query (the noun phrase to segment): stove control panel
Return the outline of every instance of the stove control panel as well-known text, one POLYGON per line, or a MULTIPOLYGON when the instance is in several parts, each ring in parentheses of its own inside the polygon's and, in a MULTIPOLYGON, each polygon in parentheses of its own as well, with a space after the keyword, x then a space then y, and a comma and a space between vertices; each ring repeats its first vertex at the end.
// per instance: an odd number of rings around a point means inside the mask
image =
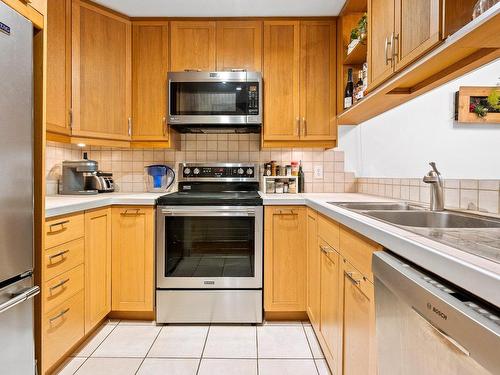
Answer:
POLYGON ((189 163, 190 164, 182 163, 179 166, 183 179, 191 179, 195 178, 200 180, 207 179, 218 179, 222 180, 235 178, 249 180, 257 180, 258 176, 257 166, 252 164, 232 164, 228 163, 224 164, 215 164, 213 165, 189 163))

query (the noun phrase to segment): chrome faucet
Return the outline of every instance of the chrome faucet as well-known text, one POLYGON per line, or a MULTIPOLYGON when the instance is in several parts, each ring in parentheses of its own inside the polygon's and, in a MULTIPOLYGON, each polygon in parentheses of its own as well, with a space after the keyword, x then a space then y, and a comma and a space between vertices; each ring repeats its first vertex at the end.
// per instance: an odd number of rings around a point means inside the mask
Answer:
POLYGON ((444 211, 444 199, 443 194, 444 188, 441 173, 437 170, 435 161, 428 164, 433 168, 423 178, 423 182, 426 183, 431 184, 430 199, 430 211, 444 211))

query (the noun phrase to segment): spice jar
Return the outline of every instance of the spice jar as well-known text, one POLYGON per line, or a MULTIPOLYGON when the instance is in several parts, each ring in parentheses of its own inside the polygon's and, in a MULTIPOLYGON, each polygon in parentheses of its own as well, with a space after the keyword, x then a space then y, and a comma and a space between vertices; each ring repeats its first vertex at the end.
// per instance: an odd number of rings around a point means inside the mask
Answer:
POLYGON ((289 191, 289 184, 288 182, 284 182, 283 189, 283 193, 288 193, 289 191))
POLYGON ((285 170, 286 168, 286 172, 285 175, 287 176, 291 176, 292 174, 292 166, 290 165, 286 165, 285 170))
POLYGON ((288 192, 292 194, 295 194, 297 192, 296 187, 296 180, 290 180, 288 186, 288 192))
POLYGON ((281 176, 281 171, 282 169, 280 165, 276 165, 276 176, 281 176))
POLYGON ((271 174, 272 176, 276 176, 276 161, 272 161, 270 162, 271 166, 271 170, 272 172, 271 174))
POLYGON ((278 194, 283 194, 284 184, 282 181, 276 181, 275 186, 276 184, 275 188, 275 192, 278 194))
POLYGON ((265 165, 264 174, 266 176, 271 176, 272 174, 271 164, 270 163, 266 163, 265 165))
POLYGON ((293 176, 297 176, 298 174, 298 162, 294 161, 292 161, 291 164, 291 175, 293 176))
POLYGON ((275 181, 273 179, 269 179, 267 180, 266 181, 266 193, 269 194, 275 193, 275 181))

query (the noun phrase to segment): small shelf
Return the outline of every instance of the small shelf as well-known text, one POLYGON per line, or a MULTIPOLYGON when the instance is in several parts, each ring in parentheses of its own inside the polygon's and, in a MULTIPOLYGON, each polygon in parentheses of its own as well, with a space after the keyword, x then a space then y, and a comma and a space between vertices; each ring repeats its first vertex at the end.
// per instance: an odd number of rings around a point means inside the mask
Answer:
POLYGON ((365 40, 360 42, 359 42, 351 52, 347 55, 346 56, 344 60, 344 65, 360 65, 366 62, 367 60, 367 41, 365 40))
POLYGON ((338 125, 357 125, 406 102, 488 63, 500 57, 500 41, 498 37, 500 33, 500 3, 481 15, 444 40, 441 44, 426 55, 418 59, 373 90, 360 101, 337 116, 338 125))

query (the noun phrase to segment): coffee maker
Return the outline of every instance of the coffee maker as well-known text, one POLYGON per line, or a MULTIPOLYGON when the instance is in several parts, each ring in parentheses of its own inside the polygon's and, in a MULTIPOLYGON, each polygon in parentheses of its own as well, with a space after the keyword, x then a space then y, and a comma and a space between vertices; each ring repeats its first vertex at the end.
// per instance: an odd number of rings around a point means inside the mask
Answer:
POLYGON ((89 184, 90 178, 96 174, 98 170, 98 161, 88 160, 85 152, 83 160, 69 161, 63 161, 62 166, 62 179, 60 187, 60 194, 65 195, 87 195, 98 194, 98 190, 89 184))

